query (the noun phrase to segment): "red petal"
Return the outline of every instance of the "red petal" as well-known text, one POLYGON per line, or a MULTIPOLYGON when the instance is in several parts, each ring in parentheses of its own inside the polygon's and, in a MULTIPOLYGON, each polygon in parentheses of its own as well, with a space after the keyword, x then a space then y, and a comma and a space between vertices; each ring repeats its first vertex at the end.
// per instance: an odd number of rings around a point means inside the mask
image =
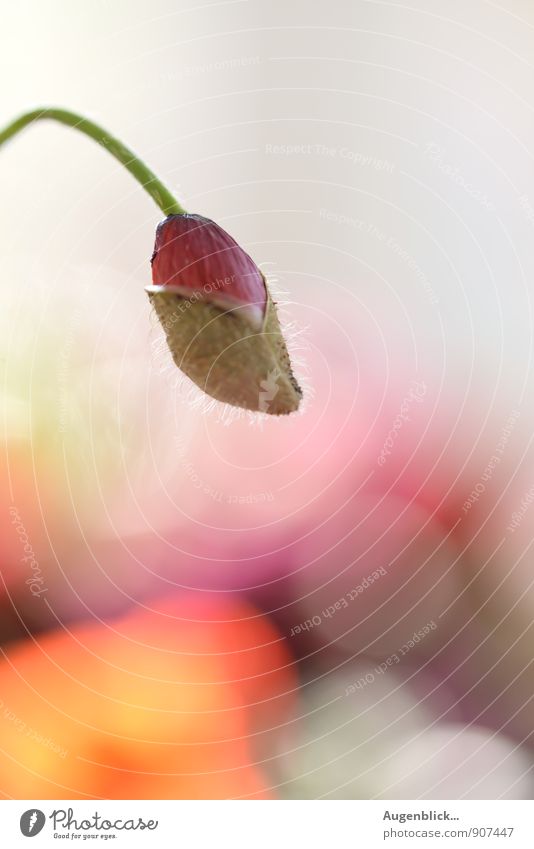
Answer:
POLYGON ((152 259, 152 277, 154 286, 172 287, 178 291, 200 293, 204 299, 220 302, 223 307, 234 304, 238 306, 255 306, 262 318, 265 314, 267 295, 263 276, 251 257, 241 248, 231 236, 212 220, 196 214, 179 214, 169 216, 157 228, 154 252, 152 259))

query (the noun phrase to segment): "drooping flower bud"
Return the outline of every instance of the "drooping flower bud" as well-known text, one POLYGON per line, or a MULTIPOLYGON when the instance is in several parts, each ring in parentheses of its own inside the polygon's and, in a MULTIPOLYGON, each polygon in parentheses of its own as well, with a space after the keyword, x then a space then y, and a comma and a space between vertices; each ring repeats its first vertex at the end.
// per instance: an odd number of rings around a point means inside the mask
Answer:
POLYGON ((161 323, 175 364, 208 395, 237 407, 274 414, 287 414, 298 408, 302 393, 294 376, 274 305, 261 272, 245 251, 215 222, 196 214, 173 214, 158 225, 152 263, 153 286, 147 287, 148 295, 161 323))

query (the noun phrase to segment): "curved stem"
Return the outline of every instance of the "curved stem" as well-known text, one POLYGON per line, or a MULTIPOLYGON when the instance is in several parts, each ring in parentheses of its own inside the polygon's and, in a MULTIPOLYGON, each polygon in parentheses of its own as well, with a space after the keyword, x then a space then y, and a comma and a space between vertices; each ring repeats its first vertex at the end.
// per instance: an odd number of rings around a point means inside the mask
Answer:
POLYGON ((127 147, 97 124, 73 112, 58 108, 43 107, 24 114, 0 131, 0 147, 19 132, 35 121, 43 119, 52 119, 78 130, 84 133, 103 147, 123 165, 138 181, 150 195, 165 215, 185 213, 185 211, 171 193, 148 167, 127 147))

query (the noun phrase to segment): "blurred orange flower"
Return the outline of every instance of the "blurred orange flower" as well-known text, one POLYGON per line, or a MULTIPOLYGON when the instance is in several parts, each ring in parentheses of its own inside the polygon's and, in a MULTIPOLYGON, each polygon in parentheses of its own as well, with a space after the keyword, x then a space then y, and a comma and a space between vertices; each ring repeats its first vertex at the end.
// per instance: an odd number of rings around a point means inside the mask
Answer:
POLYGON ((263 764, 269 761, 269 734, 290 717, 295 684, 290 655, 272 624, 247 603, 196 593, 177 596, 107 623, 83 624, 12 645, 0 665, 0 789, 6 798, 273 798, 263 764))

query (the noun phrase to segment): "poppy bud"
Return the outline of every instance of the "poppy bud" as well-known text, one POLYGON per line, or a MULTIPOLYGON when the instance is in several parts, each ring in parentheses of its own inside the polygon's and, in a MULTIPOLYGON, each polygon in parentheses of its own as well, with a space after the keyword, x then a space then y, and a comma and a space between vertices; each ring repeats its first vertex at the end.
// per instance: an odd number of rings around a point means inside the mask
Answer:
POLYGON ((274 414, 287 414, 298 408, 302 393, 294 376, 274 305, 268 292, 264 276, 246 252, 215 222, 196 214, 172 214, 158 225, 152 263, 153 286, 147 287, 148 295, 161 323, 175 364, 199 387, 210 396, 237 407, 274 414))

